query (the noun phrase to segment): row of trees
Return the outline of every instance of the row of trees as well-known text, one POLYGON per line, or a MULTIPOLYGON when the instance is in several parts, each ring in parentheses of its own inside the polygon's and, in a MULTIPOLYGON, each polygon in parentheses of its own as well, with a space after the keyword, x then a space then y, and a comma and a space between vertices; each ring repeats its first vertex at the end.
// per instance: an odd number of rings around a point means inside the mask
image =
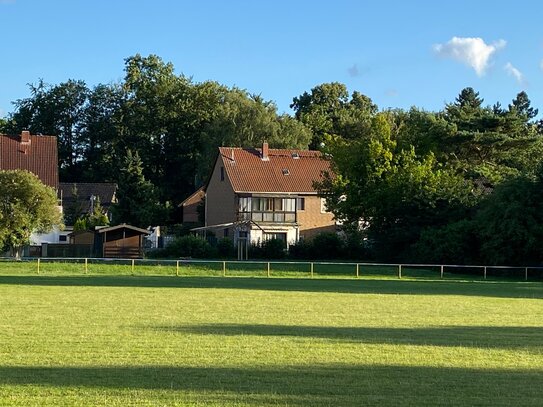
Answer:
POLYGON ((31 97, 14 102, 15 110, 6 120, 0 122, 0 131, 16 133, 23 129, 59 136, 60 175, 63 182, 118 182, 119 188, 116 221, 125 221, 140 226, 178 222, 177 204, 196 189, 207 176, 218 145, 253 147, 268 139, 272 147, 320 148, 330 160, 335 174, 318 185, 329 206, 354 241, 365 241, 367 251, 374 259, 420 261, 537 263, 543 260, 537 248, 540 241, 537 211, 521 210, 527 205, 539 209, 538 189, 542 178, 540 164, 543 151, 543 125, 525 92, 519 93, 508 106, 487 105, 476 91, 468 87, 440 111, 430 112, 415 108, 408 110, 379 110, 370 98, 358 92, 349 93, 341 83, 322 84, 293 99, 294 116, 278 114, 274 104, 240 89, 226 87, 215 82, 194 83, 190 78, 175 74, 174 67, 157 57, 136 55, 126 60, 125 77, 121 83, 100 85, 90 89, 84 82, 72 80, 53 86, 40 82, 31 88, 31 97))
POLYGON ((239 89, 226 87, 215 82, 194 83, 190 78, 175 74, 173 65, 162 61, 159 57, 134 55, 126 60, 124 80, 120 83, 98 85, 91 89, 81 80, 72 80, 56 85, 48 85, 42 81, 30 86, 31 97, 14 102, 15 110, 1 126, 5 132, 16 133, 26 128, 33 133, 58 135, 59 145, 60 177, 63 182, 118 182, 120 203, 119 221, 127 221, 141 226, 179 221, 173 208, 196 189, 207 176, 218 146, 227 145, 254 147, 266 139, 273 147, 291 147, 306 148, 311 139, 311 132, 302 123, 287 115, 279 115, 273 103, 239 89), (143 201, 130 206, 134 198, 123 193, 122 187, 132 192, 144 184, 146 190, 141 194, 143 201), (131 180, 137 185, 126 185, 131 180))
POLYGON ((540 166, 543 150, 542 125, 534 119, 538 112, 532 108, 526 93, 521 92, 506 109, 498 105, 484 106, 479 94, 470 88, 464 89, 453 103, 448 104, 440 112, 428 112, 415 108, 408 111, 379 111, 367 102, 359 110, 352 107, 361 96, 354 94, 350 100, 342 85, 328 85, 329 96, 335 93, 336 97, 322 98, 323 86, 304 96, 308 101, 299 118, 312 127, 316 134, 321 134, 323 148, 331 161, 336 177, 329 176, 318 187, 326 197, 329 209, 351 229, 351 233, 362 233, 374 258, 384 260, 466 263, 472 262, 532 264, 541 262, 543 255, 538 247, 542 244, 539 215, 543 205, 537 198, 542 176, 540 166))

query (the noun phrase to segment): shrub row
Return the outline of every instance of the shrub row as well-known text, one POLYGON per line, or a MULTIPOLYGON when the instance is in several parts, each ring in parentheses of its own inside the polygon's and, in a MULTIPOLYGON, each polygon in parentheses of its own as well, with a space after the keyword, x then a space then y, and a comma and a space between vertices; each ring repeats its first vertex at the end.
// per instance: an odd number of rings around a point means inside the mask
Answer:
MULTIPOLYGON (((294 245, 290 245, 289 250, 286 250, 283 241, 276 239, 267 240, 258 244, 254 244, 249 247, 249 257, 255 259, 325 259, 329 260, 338 259, 367 259, 367 251, 363 241, 354 237, 344 238, 334 233, 322 233, 309 240, 303 240, 294 245)), ((181 258, 185 257, 196 258, 223 258, 228 259, 235 258, 237 252, 232 241, 227 238, 215 240, 211 242, 197 236, 181 236, 174 239, 166 248, 150 251, 147 257, 156 258, 181 258)))

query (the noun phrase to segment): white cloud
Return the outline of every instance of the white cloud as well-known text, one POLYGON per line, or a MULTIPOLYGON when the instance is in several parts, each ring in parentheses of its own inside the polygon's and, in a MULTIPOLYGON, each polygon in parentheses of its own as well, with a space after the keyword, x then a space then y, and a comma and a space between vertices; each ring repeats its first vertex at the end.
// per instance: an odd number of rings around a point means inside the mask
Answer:
POLYGON ((433 47, 434 51, 440 56, 453 59, 463 63, 473 68, 478 76, 483 76, 490 62, 491 56, 497 51, 506 45, 506 40, 500 40, 491 44, 486 44, 482 38, 472 38, 454 37, 445 44, 435 44, 433 47))
POLYGON ((519 84, 524 84, 525 80, 524 76, 520 70, 519 70, 515 67, 509 62, 504 66, 505 71, 511 76, 512 76, 516 79, 519 84))

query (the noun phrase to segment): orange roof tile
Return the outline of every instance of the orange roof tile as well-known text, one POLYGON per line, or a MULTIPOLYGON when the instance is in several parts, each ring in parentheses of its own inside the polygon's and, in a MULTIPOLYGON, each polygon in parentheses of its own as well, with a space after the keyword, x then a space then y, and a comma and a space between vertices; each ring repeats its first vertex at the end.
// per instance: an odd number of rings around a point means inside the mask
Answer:
POLYGON ((14 170, 18 169, 27 170, 38 176, 43 183, 56 189, 59 187, 58 170, 58 163, 57 140, 56 136, 46 136, 30 135, 25 131, 22 135, 14 136, 0 135, 0 170, 14 170))
POLYGON ((322 179, 322 173, 331 171, 329 162, 324 159, 319 151, 279 149, 268 149, 268 159, 262 159, 261 149, 247 149, 227 147, 220 147, 219 152, 223 159, 226 172, 235 192, 262 193, 316 193, 313 183, 322 179))

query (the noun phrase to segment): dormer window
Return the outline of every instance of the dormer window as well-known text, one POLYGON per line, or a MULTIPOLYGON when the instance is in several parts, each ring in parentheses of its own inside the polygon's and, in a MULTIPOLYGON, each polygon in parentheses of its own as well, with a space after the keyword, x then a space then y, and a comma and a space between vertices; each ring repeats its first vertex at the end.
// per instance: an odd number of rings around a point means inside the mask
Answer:
POLYGON ((297 152, 293 152, 292 154, 292 158, 295 159, 299 159, 300 157, 300 156, 297 152))
POLYGON ((290 175, 290 171, 289 170, 284 168, 283 170, 282 168, 282 174, 285 175, 290 175))

